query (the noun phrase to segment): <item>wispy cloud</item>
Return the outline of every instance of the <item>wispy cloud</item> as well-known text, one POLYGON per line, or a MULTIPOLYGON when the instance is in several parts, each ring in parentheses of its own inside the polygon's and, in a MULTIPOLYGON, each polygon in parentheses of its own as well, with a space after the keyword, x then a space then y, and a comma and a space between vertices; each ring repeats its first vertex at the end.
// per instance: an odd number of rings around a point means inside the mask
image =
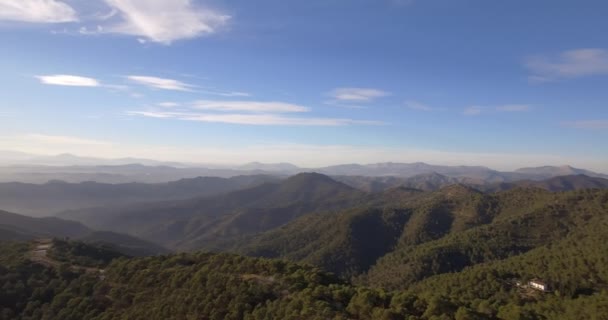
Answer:
POLYGON ((173 108, 177 107, 181 105, 180 103, 172 102, 160 102, 162 103, 158 103, 157 105, 164 108, 173 108))
POLYGON ((73 75, 58 74, 56 75, 40 75, 35 77, 40 80, 41 83, 49 85, 69 86, 92 87, 97 87, 101 86, 100 82, 93 78, 86 77, 73 75))
POLYGON ((34 23, 62 23, 78 21, 77 13, 74 9, 63 1, 51 0, 0 0, 0 20, 14 21, 34 23))
POLYGON ((151 76, 134 75, 130 75, 126 77, 126 78, 135 83, 149 87, 157 89, 167 90, 182 91, 192 91, 195 86, 178 80, 172 79, 163 78, 151 76))
POLYGON ((149 117, 161 119, 172 119, 190 121, 250 125, 281 126, 334 126, 357 125, 383 125, 384 122, 336 118, 317 118, 295 117, 290 117, 274 114, 220 114, 187 112, 173 112, 151 111, 129 111, 126 115, 149 117))
POLYGON ((191 0, 104 0, 108 5, 118 11, 121 21, 103 28, 109 32, 136 36, 152 42, 167 44, 177 40, 193 38, 214 33, 229 20, 230 16, 209 9, 194 5, 191 0))
POLYGON ((193 103, 193 108, 201 110, 226 111, 235 111, 271 113, 307 112, 310 111, 310 108, 293 104, 281 102, 271 102, 249 101, 229 101, 207 100, 200 100, 193 103))
POLYGON ((608 75, 608 50, 591 48, 589 49, 579 49, 566 51, 556 55, 550 56, 537 56, 529 57, 524 64, 532 72, 528 79, 533 82, 548 82, 563 79, 597 75, 608 75))
POLYGON ((608 120, 580 120, 578 121, 565 122, 561 124, 567 127, 582 129, 597 130, 604 130, 608 129, 608 120))
POLYGON ((477 106, 471 106, 464 109, 463 114, 471 116, 480 115, 484 109, 483 107, 477 106))
POLYGON ((529 105, 521 104, 512 104, 508 105, 504 105, 495 107, 495 110, 501 112, 522 112, 529 111, 531 107, 529 105))
POLYGON ((444 110, 444 108, 433 107, 423 103, 416 101, 413 100, 409 100, 405 102, 405 106, 410 109, 415 110, 429 112, 433 111, 444 110))
POLYGON ((73 145, 78 145, 101 146, 107 146, 112 144, 106 141, 87 139, 77 137, 67 136, 52 135, 38 134, 28 134, 24 136, 25 139, 30 141, 35 142, 50 144, 73 145))
POLYGON ((389 93, 378 89, 370 88, 337 88, 333 90, 328 94, 332 98, 337 101, 344 102, 369 102, 378 98, 384 97, 389 95, 389 93))
POLYGON ((210 90, 207 89, 203 90, 198 90, 198 92, 204 94, 220 96, 225 97, 250 97, 251 95, 250 93, 237 91, 224 91, 210 90))
POLYGON ((490 106, 471 106, 464 109, 463 114, 473 116, 479 115, 483 113, 490 112, 526 112, 531 109, 531 105, 519 104, 506 104, 508 105, 490 106))

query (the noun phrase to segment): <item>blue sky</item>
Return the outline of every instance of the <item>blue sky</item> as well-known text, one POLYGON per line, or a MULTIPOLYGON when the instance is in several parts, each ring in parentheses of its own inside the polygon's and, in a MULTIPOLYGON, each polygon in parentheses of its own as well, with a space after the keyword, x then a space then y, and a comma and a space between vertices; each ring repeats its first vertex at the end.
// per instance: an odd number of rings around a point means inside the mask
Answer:
POLYGON ((604 1, 371 0, 250 1, 124 0, 0 0, 0 84, 0 149, 49 154, 68 152, 86 156, 113 157, 134 156, 168 160, 215 163, 272 162, 288 161, 308 167, 340 163, 406 162, 421 161, 439 164, 485 165, 501 169, 546 164, 557 165, 568 164, 608 172, 608 41, 606 37, 608 4, 604 1))

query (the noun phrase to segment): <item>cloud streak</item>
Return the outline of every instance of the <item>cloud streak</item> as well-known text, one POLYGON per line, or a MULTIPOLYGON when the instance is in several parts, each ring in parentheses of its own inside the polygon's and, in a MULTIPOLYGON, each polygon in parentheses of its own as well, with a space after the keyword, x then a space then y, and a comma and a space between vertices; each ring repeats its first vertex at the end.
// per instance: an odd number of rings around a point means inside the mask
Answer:
POLYGON ((389 95, 389 93, 378 89, 370 88, 336 88, 329 93, 330 97, 337 101, 344 102, 369 102, 374 100, 378 98, 384 97, 389 95))
POLYGON ((101 86, 100 82, 93 78, 85 77, 81 76, 60 74, 54 75, 41 75, 35 76, 41 83, 49 85, 67 86, 86 87, 97 87, 101 86))
POLYGON ((526 112, 531 109, 531 105, 519 104, 506 104, 508 105, 490 106, 471 106, 464 109, 463 113, 464 115, 473 116, 481 115, 482 113, 495 112, 507 112, 511 113, 518 112, 526 112))
POLYGON ((78 21, 77 13, 73 8, 64 2, 53 0, 0 0, 0 20, 34 23, 62 23, 78 21))
POLYGON ((291 117, 274 114, 255 114, 233 113, 224 113, 220 114, 210 113, 184 112, 145 111, 144 111, 128 111, 126 115, 148 117, 160 119, 171 119, 187 121, 248 125, 269 126, 335 126, 358 125, 382 125, 385 123, 378 121, 356 120, 352 119, 334 118, 318 118, 296 117, 291 117))
POLYGON ((169 44, 177 40, 194 38, 205 35, 213 34, 229 20, 230 16, 209 9, 196 6, 189 0, 104 0, 108 5, 117 11, 122 20, 103 28, 109 32, 141 37, 145 40, 165 44, 169 44))
POLYGON ((563 125, 567 127, 580 129, 597 130, 608 130, 608 120, 580 120, 578 121, 564 122, 563 125))
POLYGON ((529 57, 525 62, 525 66, 532 72, 528 79, 532 82, 547 82, 565 79, 599 75, 608 75, 608 50, 593 48, 580 49, 565 51, 556 55, 550 56, 537 56, 529 57))
POLYGON ((125 77, 132 82, 141 85, 157 89, 179 91, 193 91, 194 85, 188 84, 178 80, 151 76, 135 75, 130 75, 125 77))
POLYGON ((430 106, 419 102, 417 101, 409 100, 405 102, 405 106, 410 109, 415 110, 429 112, 441 110, 446 110, 443 108, 432 107, 430 106))
POLYGON ((309 112, 311 108, 293 104, 281 102, 270 102, 248 101, 228 101, 206 100, 201 100, 194 102, 193 107, 194 109, 211 111, 209 110, 218 111, 234 111, 264 113, 281 113, 304 112, 309 112))

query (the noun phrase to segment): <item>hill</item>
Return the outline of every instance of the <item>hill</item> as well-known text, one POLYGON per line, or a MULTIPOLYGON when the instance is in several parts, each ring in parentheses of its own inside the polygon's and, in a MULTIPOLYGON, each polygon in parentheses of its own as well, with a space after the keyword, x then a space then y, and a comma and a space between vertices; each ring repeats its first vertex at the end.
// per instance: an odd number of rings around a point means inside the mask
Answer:
POLYGON ((202 177, 187 179, 165 183, 151 184, 138 183, 110 184, 93 182, 71 183, 60 181, 53 181, 42 184, 32 184, 12 182, 8 183, 0 183, 0 207, 5 210, 12 211, 34 216, 49 216, 58 212, 74 209, 152 201, 186 199, 198 196, 212 196, 258 185, 270 181, 277 181, 274 177, 259 175, 253 176, 238 176, 230 178, 202 177))
POLYGON ((585 226, 591 218, 601 216, 608 212, 608 191, 599 189, 554 193, 540 189, 518 188, 493 194, 487 194, 464 185, 452 185, 430 193, 413 193, 396 201, 388 201, 389 197, 376 203, 368 202, 369 207, 360 207, 338 212, 329 212, 306 215, 277 229, 248 237, 234 244, 231 249, 242 254, 275 258, 287 258, 295 261, 313 264, 348 278, 354 277, 361 283, 387 288, 403 289, 414 283, 438 274, 460 271, 464 268, 481 263, 508 258, 561 239, 571 232, 585 226))
POLYGON ((131 256, 143 256, 168 253, 168 250, 158 245, 127 235, 109 232, 94 231, 77 222, 60 219, 55 217, 39 218, 34 218, 4 211, 0 211, 0 240, 5 241, 21 241, 45 238, 66 238, 77 239, 84 242, 93 244, 106 245, 131 256))
POLYGON ((608 179, 587 176, 582 174, 576 174, 578 175, 559 176, 540 181, 525 180, 509 183, 487 184, 488 185, 478 186, 485 191, 491 192, 502 191, 517 188, 538 188, 554 192, 597 188, 598 189, 604 189, 608 188, 608 179))
POLYGON ((279 183, 267 183, 251 188, 237 191, 214 197, 195 198, 186 200, 149 203, 137 205, 87 209, 65 212, 59 215, 64 218, 79 221, 95 229, 107 230, 134 235, 160 244, 182 249, 216 248, 229 239, 276 228, 304 214, 316 211, 344 208, 360 203, 364 193, 346 185, 335 181, 326 176, 314 173, 303 173, 291 177, 279 183))

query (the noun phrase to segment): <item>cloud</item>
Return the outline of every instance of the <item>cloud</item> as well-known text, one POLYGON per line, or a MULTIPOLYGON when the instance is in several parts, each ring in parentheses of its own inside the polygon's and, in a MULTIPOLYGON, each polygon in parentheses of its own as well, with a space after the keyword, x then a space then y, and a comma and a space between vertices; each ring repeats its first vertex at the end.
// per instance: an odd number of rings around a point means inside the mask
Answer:
POLYGON ((34 23, 62 23, 79 21, 75 10, 67 4, 61 1, 51 0, 0 0, 0 20, 16 21, 34 23))
POLYGON ((464 109, 463 114, 473 116, 479 115, 483 113, 490 112, 525 112, 529 111, 531 107, 529 105, 521 104, 507 104, 509 105, 489 106, 471 106, 464 109))
POLYGON ((149 117, 161 119, 172 119, 188 121, 249 125, 284 126, 334 126, 357 125, 383 125, 384 122, 335 118, 311 118, 289 117, 273 114, 223 114, 202 113, 188 112, 173 112, 151 111, 128 111, 126 115, 149 117))
POLYGON ((604 130, 608 129, 608 120, 582 120, 578 121, 564 122, 563 125, 567 127, 582 129, 597 130, 604 130))
POLYGON ((484 108, 479 106, 473 106, 465 108, 463 114, 471 116, 473 116, 481 114, 484 108))
POLYGON ((42 75, 36 76, 40 81, 41 83, 49 85, 71 86, 90 87, 97 87, 101 86, 98 80, 93 78, 71 75, 57 74, 59 75, 42 75))
POLYGON ((598 75, 608 75, 608 49, 585 49, 569 50, 553 56, 534 56, 527 59, 525 65, 532 73, 528 79, 533 82, 546 82, 564 79, 598 75))
POLYGON ((230 16, 205 8, 194 6, 191 0, 104 0, 108 5, 117 11, 121 18, 120 22, 104 27, 109 32, 136 36, 145 40, 159 43, 168 44, 176 40, 193 38, 214 33, 229 20, 230 16))
POLYGON ((495 107, 495 110, 501 112, 523 112, 531 110, 529 105, 517 104, 513 104, 511 105, 504 105, 495 107))
POLYGON ((193 108, 201 110, 228 111, 260 112, 271 113, 307 112, 311 110, 309 108, 293 104, 281 102, 270 102, 248 101, 228 101, 206 100, 200 100, 193 103, 193 108))
POLYGON ((157 105, 164 108, 172 108, 180 106, 180 103, 172 102, 160 102, 162 103, 158 103, 157 105))
POLYGON ((166 90, 183 91, 192 91, 195 86, 177 80, 150 76, 132 75, 125 77, 135 83, 153 88, 166 90))
POLYGON ((220 96, 227 97, 250 97, 251 95, 252 94, 246 92, 232 91, 222 92, 224 91, 204 90, 199 90, 198 92, 205 94, 220 96))
POLYGON ((24 136, 24 139, 30 142, 34 142, 49 144, 70 145, 74 145, 78 146, 82 145, 95 146, 108 146, 112 144, 106 141, 96 140, 87 139, 69 136, 46 135, 44 134, 28 134, 24 136))
POLYGON ((405 106, 408 108, 413 110, 424 111, 428 112, 440 110, 444 110, 444 108, 440 108, 432 107, 422 103, 421 103, 417 101, 409 100, 405 102, 405 106))
POLYGON ((378 98, 384 97, 389 95, 389 93, 378 89, 368 88, 336 88, 329 93, 329 96, 338 101, 345 102, 368 102, 374 100, 378 98))

